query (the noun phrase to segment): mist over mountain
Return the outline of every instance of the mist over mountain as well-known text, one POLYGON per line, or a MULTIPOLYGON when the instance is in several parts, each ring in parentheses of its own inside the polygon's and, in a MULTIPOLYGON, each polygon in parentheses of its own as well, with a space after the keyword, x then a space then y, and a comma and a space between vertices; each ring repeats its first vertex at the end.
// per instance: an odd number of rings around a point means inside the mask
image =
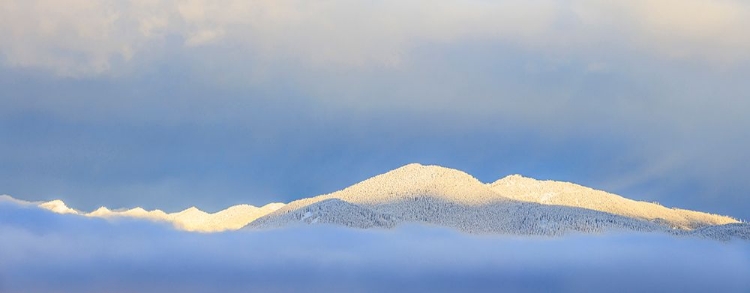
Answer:
MULTIPOLYGON (((610 232, 552 237, 470 234, 451 229, 421 224, 404 224, 391 229, 354 229, 332 225, 308 225, 261 231, 228 231, 220 233, 191 233, 173 229, 167 223, 136 220, 131 218, 104 219, 70 214, 58 214, 29 205, 21 205, 4 201, 0 207, 0 293, 66 292, 279 292, 454 292, 467 290, 475 292, 747 292, 750 288, 750 248, 745 240, 724 242, 690 237, 677 237, 659 233, 610 232)), ((322 201, 321 204, 340 207, 340 201, 322 201)))

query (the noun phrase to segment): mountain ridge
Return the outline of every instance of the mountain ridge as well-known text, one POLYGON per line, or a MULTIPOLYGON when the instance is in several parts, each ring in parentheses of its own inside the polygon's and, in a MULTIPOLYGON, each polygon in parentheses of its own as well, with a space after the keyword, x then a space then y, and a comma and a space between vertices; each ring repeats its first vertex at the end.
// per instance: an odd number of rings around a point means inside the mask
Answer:
POLYGON ((357 206, 341 209, 339 213, 359 213, 360 219, 351 214, 340 214, 342 218, 353 219, 343 225, 370 229, 373 217, 388 219, 382 227, 387 228, 399 223, 414 222, 447 226, 468 232, 524 234, 558 235, 576 231, 582 232, 601 231, 612 229, 631 229, 639 231, 673 230, 690 231, 702 227, 738 223, 736 219, 730 217, 680 209, 667 208, 657 204, 631 200, 618 195, 572 183, 547 180, 543 181, 517 175, 510 175, 489 183, 483 183, 467 173, 445 167, 415 164, 410 164, 373 177, 332 193, 297 200, 248 224, 248 229, 267 229, 299 224, 312 217, 324 222, 338 223, 338 219, 330 219, 332 213, 315 206, 321 201, 336 199, 357 206))
POLYGON ((619 195, 569 182, 550 180, 539 180, 518 175, 511 175, 500 179, 490 184, 491 188, 498 193, 515 200, 540 203, 540 204, 570 206, 585 208, 651 221, 661 219, 669 222, 682 229, 693 229, 708 225, 726 224, 740 222, 731 217, 676 208, 665 207, 657 203, 632 200, 619 195))
POLYGON ((69 207, 60 199, 43 202, 33 202, 21 200, 8 195, 0 195, 0 202, 4 201, 22 205, 31 205, 60 214, 68 214, 94 218, 112 219, 123 218, 130 218, 171 224, 176 229, 193 232, 220 232, 230 230, 237 230, 256 219, 281 207, 284 203, 270 203, 260 207, 244 204, 235 205, 214 213, 207 213, 194 206, 174 213, 167 213, 159 209, 149 210, 138 207, 127 209, 112 209, 102 206, 91 212, 84 212, 69 207))
MULTIPOLYGON (((139 207, 125 210, 113 210, 103 207, 88 213, 69 208, 60 200, 30 203, 57 213, 106 218, 128 217, 170 223, 177 229, 201 232, 217 232, 231 230, 276 228, 299 224, 332 224, 363 228, 391 228, 403 223, 412 222, 451 227, 467 232, 488 233, 556 235, 572 232, 594 232, 612 229, 629 229, 639 231, 692 231, 707 227, 742 223, 730 217, 662 206, 655 203, 636 201, 614 194, 569 182, 535 179, 516 174, 503 177, 491 183, 484 183, 464 171, 438 166, 412 163, 372 177, 337 191, 312 197, 299 199, 286 204, 274 203, 259 207, 239 204, 215 213, 206 213, 195 207, 172 213, 166 213, 160 210, 146 210, 139 207)), ((743 233, 744 225, 740 224, 739 228, 703 229, 712 233, 737 230, 743 233)), ((23 202, 8 196, 0 196, 0 200, 23 202)))

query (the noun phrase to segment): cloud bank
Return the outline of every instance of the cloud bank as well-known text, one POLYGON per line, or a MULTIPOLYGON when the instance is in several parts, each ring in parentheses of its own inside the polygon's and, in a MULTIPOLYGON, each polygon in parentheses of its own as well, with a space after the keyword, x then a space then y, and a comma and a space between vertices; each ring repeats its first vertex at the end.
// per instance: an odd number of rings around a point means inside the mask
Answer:
MULTIPOLYGON (((168 54, 163 47, 171 39, 187 48, 210 46, 234 46, 266 61, 275 61, 291 58, 313 66, 358 67, 400 66, 414 47, 424 43, 446 43, 475 40, 504 42, 524 49, 553 55, 568 54, 584 55, 600 49, 618 49, 617 44, 629 43, 623 50, 675 59, 689 59, 723 66, 750 59, 750 39, 742 28, 750 26, 750 5, 743 1, 732 0, 712 1, 609 1, 605 3, 583 0, 561 2, 544 0, 530 1, 383 1, 360 3, 336 0, 311 3, 297 0, 271 1, 225 1, 220 3, 200 0, 78 1, 5 1, 2 6, 0 33, 4 40, 0 47, 7 63, 13 66, 46 68, 62 75, 96 74, 118 69, 121 64, 153 54, 168 54)), ((591 63, 592 70, 606 69, 604 64, 591 63)))
POLYGON ((453 292, 460 290, 495 292, 499 290, 533 292, 579 292, 583 291, 648 292, 678 291, 685 292, 746 292, 750 287, 750 250, 744 242, 722 242, 644 234, 613 234, 556 238, 474 236, 432 227, 409 226, 387 231, 366 231, 322 226, 260 232, 229 232, 213 234, 182 233, 153 223, 124 221, 114 222, 63 215, 10 203, 0 203, 0 259, 0 292, 161 292, 165 290, 185 292, 245 292, 249 291, 297 292, 301 290, 336 292, 380 292, 384 291, 419 292, 453 292))

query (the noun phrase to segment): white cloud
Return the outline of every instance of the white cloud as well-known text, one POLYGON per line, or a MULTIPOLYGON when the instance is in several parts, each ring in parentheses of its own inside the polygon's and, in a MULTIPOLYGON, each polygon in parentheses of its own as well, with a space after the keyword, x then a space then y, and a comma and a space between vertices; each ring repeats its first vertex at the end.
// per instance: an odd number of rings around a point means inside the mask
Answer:
POLYGON ((119 6, 117 1, 97 1, 87 0, 65 1, 3 1, 0 5, 0 51, 4 54, 6 64, 15 67, 26 67, 46 69, 61 75, 86 75, 110 72, 114 59, 128 60, 137 52, 144 41, 164 28, 166 22, 157 16, 136 10, 147 1, 136 1, 119 6), (133 17, 141 18, 140 30, 131 28, 133 17))
POLYGON ((750 3, 745 1, 723 0, 717 1, 695 0, 672 0, 650 1, 644 0, 628 1, 622 0, 602 2, 598 1, 582 0, 574 2, 574 11, 584 27, 594 29, 598 35, 614 34, 616 42, 623 46, 631 46, 640 51, 674 59, 685 59, 709 62, 721 66, 727 66, 734 62, 747 62, 750 57, 750 36, 743 29, 750 26, 750 3))
POLYGON ((127 59, 143 51, 162 47, 147 45, 169 34, 183 37, 186 46, 209 45, 221 46, 224 39, 261 53, 257 58, 286 60, 291 57, 306 64, 329 67, 398 66, 408 59, 411 48, 418 43, 453 43, 471 40, 502 42, 530 50, 558 54, 585 54, 591 50, 613 48, 649 53, 668 58, 696 60, 728 66, 735 62, 746 62, 750 57, 750 37, 744 31, 750 24, 750 3, 734 0, 708 1, 702 0, 666 1, 597 1, 579 0, 564 3, 544 0, 532 1, 396 1, 356 2, 335 0, 314 2, 295 0, 269 1, 140 0, 127 2, 82 0, 55 1, 45 0, 24 1, 13 0, 0 3, 0 50, 10 66, 43 68, 64 75, 94 74, 109 71, 115 57, 127 59))
POLYGON ((185 42, 186 46, 198 46, 207 44, 216 41, 221 38, 224 34, 224 30, 201 30, 191 34, 185 42))

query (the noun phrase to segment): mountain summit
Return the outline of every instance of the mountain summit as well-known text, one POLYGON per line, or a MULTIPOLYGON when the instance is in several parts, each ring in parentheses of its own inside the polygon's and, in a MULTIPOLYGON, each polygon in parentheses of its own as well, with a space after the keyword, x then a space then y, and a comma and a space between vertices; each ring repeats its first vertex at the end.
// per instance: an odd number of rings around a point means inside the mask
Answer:
POLYGON ((595 232, 609 230, 662 231, 674 233, 688 232, 702 227, 738 223, 738 221, 729 217, 679 209, 668 208, 657 204, 630 200, 617 195, 566 182, 542 181, 517 175, 511 175, 489 184, 483 183, 465 172, 444 167, 410 164, 371 178, 336 192, 295 201, 250 223, 247 229, 266 229, 306 223, 328 223, 363 228, 380 227, 389 228, 402 223, 412 222, 451 227, 467 232, 546 235, 558 235, 570 232, 595 232))

